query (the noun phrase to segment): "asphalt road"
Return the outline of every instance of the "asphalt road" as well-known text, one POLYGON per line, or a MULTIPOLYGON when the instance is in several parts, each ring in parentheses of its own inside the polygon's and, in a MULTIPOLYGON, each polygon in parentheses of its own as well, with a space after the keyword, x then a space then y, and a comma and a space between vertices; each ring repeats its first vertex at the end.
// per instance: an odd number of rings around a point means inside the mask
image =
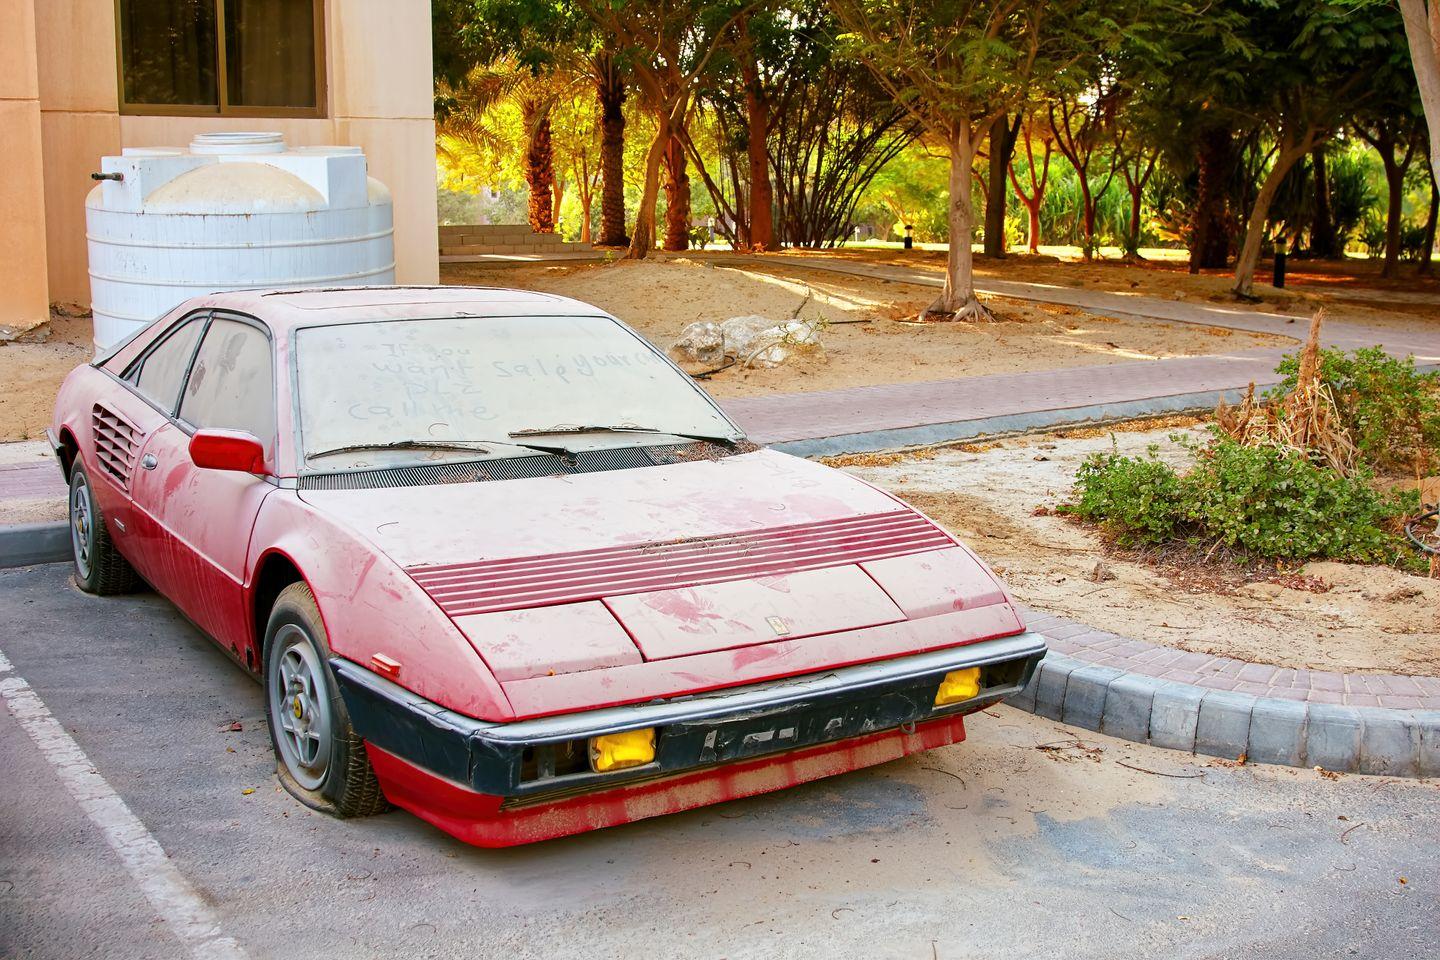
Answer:
POLYGON ((61 771, 12 709, 0 711, 0 958, 186 957, 173 915, 162 914, 66 784, 96 773, 124 801, 221 929, 249 958, 498 957, 909 958, 1440 957, 1440 784, 1214 764, 1076 731, 1003 707, 975 718, 967 743, 790 791, 526 848, 490 852, 463 846, 401 811, 362 821, 337 822, 299 806, 274 782, 260 689, 157 596, 93 599, 73 588, 66 565, 0 571, 0 652, 12 665, 0 685, 28 684, 89 760, 61 771))

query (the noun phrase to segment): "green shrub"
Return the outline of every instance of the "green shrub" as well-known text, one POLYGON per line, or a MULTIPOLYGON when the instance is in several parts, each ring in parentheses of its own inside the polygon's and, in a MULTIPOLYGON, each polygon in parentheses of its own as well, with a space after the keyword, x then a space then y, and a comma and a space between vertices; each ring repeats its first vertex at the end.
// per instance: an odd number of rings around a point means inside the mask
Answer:
MULTIPOLYGON (((1347 353, 1337 350, 1322 350, 1319 373, 1333 394, 1342 423, 1351 431, 1362 461, 1379 470, 1410 469, 1418 454, 1431 455, 1440 445, 1440 378, 1434 373, 1419 374, 1412 358, 1396 359, 1377 347, 1347 353)), ((1286 378, 1267 398, 1278 400, 1296 387, 1298 355, 1287 355, 1276 370, 1286 378)))
POLYGON ((1416 509, 1416 495, 1377 493, 1368 469, 1351 478, 1312 462, 1301 453, 1273 447, 1249 447, 1219 436, 1209 446, 1197 449, 1197 464, 1183 476, 1159 459, 1153 446, 1146 457, 1127 457, 1114 452, 1090 456, 1077 473, 1074 500, 1059 511, 1099 524, 1123 547, 1184 539, 1203 544, 1217 544, 1244 555, 1294 561, 1319 558, 1413 566, 1419 562, 1397 531, 1397 519, 1416 509))
POLYGON ((1122 545, 1162 542, 1174 538, 1181 519, 1180 480, 1173 468, 1156 457, 1157 447, 1151 447, 1146 458, 1122 456, 1116 452, 1091 455, 1081 467, 1076 478, 1076 502, 1061 506, 1061 511, 1104 525, 1122 545))
POLYGON ((1248 447, 1224 437, 1203 451, 1195 467, 1182 479, 1180 495, 1186 520, 1211 540, 1248 554, 1290 560, 1320 558, 1379 563, 1398 563, 1410 553, 1396 530, 1396 520, 1416 508, 1415 496, 1377 493, 1368 469, 1348 478, 1326 467, 1315 464, 1299 452, 1272 447, 1248 447))

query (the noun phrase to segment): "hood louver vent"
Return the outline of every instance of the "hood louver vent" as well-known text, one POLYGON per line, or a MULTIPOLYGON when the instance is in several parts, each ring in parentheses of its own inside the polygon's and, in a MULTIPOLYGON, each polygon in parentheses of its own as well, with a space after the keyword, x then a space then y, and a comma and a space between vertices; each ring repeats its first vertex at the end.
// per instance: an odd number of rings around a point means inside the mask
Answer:
POLYGON ((128 488, 134 463, 142 438, 139 430, 117 414, 97 403, 92 410, 92 427, 97 461, 102 468, 119 480, 122 485, 128 488))
POLYGON ((451 617, 659 591, 718 582, 788 574, 804 570, 859 563, 954 546, 950 537, 923 517, 906 509, 891 512, 776 528, 763 531, 541 556, 407 569, 412 577, 451 617))
POLYGON ((530 479, 563 474, 587 473, 634 468, 677 462, 676 451, 702 445, 686 444, 654 447, 627 447, 579 451, 571 456, 544 454, 493 459, 475 462, 432 464, 342 473, 306 475, 299 478, 298 485, 301 490, 330 490, 363 489, 501 480, 530 479))

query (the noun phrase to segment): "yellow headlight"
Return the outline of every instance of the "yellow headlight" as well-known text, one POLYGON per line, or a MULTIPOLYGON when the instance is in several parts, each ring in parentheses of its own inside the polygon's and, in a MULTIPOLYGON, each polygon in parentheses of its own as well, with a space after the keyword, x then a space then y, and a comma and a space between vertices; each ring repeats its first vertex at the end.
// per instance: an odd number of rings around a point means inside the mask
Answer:
POLYGON ((945 675, 938 689, 934 703, 937 708, 975 698, 978 694, 980 689, 980 667, 973 667, 965 669, 953 671, 945 675))
POLYGON ((655 731, 653 727, 593 737, 590 741, 590 760, 593 771, 604 772, 648 764, 655 759, 655 731))

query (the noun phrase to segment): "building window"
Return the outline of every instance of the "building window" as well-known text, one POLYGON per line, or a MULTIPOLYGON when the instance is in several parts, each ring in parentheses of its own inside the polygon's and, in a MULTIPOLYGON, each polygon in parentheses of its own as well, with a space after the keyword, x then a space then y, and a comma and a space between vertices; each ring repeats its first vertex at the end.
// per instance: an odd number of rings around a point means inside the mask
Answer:
POLYGON ((205 116, 318 117, 324 114, 323 0, 116 0, 122 113, 205 116))

